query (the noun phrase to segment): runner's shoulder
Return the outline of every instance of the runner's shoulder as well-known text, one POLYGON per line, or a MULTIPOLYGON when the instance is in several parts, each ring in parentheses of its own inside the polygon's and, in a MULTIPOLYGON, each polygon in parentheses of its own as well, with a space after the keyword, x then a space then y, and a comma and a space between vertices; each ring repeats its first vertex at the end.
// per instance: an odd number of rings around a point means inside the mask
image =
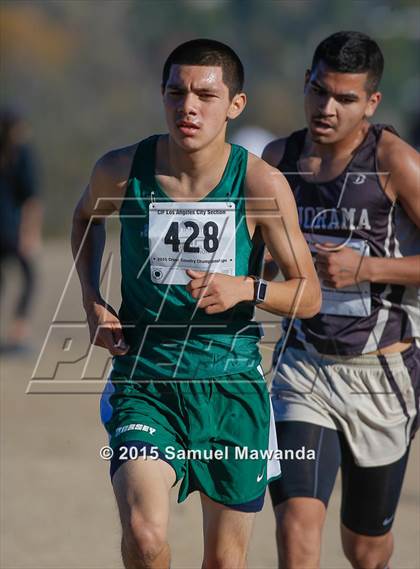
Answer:
MULTIPOLYGON (((94 167, 89 182, 89 191, 90 201, 97 208, 100 203, 104 208, 103 201, 98 202, 98 199, 105 198, 113 210, 119 210, 121 206, 126 190, 132 163, 137 146, 136 144, 125 147, 114 149, 109 151, 99 158, 94 167)), ((110 209, 108 206, 104 209, 110 209)))
POLYGON ((286 146, 287 137, 274 140, 267 145, 264 150, 261 158, 272 166, 277 167, 283 158, 286 146))
POLYGON ((249 153, 246 177, 246 191, 248 196, 253 197, 266 197, 273 196, 283 189, 288 188, 288 184, 283 174, 276 168, 272 166, 264 160, 251 153, 249 153))
POLYGON ((124 147, 110 150, 98 159, 94 167, 92 175, 93 178, 99 178, 102 182, 106 182, 110 184, 120 184, 126 182, 129 176, 133 160, 138 144, 138 143, 124 147))
POLYGON ((411 168, 416 164, 418 169, 419 163, 419 154, 416 149, 394 133, 384 130, 378 144, 377 153, 379 169, 383 171, 389 171, 392 175, 393 171, 399 172, 403 172, 405 168, 411 168))

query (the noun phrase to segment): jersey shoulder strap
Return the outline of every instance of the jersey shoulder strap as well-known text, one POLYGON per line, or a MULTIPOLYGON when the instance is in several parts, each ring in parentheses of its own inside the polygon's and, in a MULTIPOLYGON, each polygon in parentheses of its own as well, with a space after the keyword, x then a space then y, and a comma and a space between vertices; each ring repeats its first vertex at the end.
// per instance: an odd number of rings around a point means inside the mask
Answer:
POLYGON ((158 138, 158 135, 154 135, 142 140, 138 144, 133 158, 129 178, 130 181, 133 177, 140 178, 147 176, 154 175, 155 163, 155 151, 158 138))
POLYGON ((299 159, 303 146, 307 130, 306 128, 298 131, 293 132, 286 140, 286 144, 283 156, 278 165, 277 164, 277 168, 283 172, 296 172, 296 165, 299 159))
POLYGON ((125 195, 126 198, 141 198, 153 191, 155 184, 155 153, 158 135, 153 135, 140 141, 137 146, 132 162, 125 195))
POLYGON ((364 140, 359 147, 348 169, 352 172, 359 173, 363 172, 374 173, 377 171, 377 162, 376 158, 377 154, 377 148, 382 134, 385 130, 399 136, 396 130, 391 125, 383 124, 372 124, 364 140))

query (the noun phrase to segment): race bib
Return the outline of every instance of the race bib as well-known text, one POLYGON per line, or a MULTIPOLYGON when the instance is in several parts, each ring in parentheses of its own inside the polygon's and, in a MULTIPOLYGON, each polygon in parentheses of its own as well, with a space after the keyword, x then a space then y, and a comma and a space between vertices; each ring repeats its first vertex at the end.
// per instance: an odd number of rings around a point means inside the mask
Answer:
POLYGON ((235 228, 235 204, 231 202, 152 202, 149 206, 149 238, 151 279, 153 283, 169 285, 170 284, 182 285, 186 284, 191 280, 186 273, 187 269, 235 275, 235 255, 236 251, 235 228))
MULTIPOLYGON (((327 286, 321 280, 322 298, 322 304, 320 312, 322 314, 349 316, 361 316, 365 317, 371 315, 371 288, 369 282, 363 282, 347 287, 340 289, 334 289, 327 286)), ((315 243, 320 244, 329 243, 339 245, 343 245, 343 239, 335 237, 316 234, 316 236, 307 233, 303 233, 305 238, 313 255, 318 252, 315 247, 315 243)), ((369 246, 365 240, 359 239, 350 239, 345 242, 345 246, 354 249, 360 256, 370 256, 370 251, 369 246)))

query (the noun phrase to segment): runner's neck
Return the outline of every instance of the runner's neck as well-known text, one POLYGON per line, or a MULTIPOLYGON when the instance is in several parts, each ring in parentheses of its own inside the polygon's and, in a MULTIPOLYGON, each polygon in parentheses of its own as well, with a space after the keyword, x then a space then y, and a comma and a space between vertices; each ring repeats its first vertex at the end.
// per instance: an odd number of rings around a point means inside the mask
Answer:
POLYGON ((193 198, 194 200, 202 198, 218 185, 226 168, 230 156, 231 146, 225 142, 210 145, 194 153, 187 153, 181 149, 168 137, 162 137, 158 140, 156 158, 156 168, 155 175, 159 183, 171 198, 193 198))

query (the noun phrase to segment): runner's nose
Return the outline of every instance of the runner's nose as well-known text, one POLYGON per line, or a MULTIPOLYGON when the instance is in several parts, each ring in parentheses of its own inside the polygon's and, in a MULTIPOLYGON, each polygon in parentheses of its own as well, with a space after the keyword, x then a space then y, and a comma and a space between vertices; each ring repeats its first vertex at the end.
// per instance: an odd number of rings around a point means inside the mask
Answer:
POLYGON ((177 110, 179 114, 182 114, 186 119, 190 115, 195 116, 197 111, 196 106, 196 99, 193 93, 187 93, 181 98, 180 98, 177 110))
POLYGON ((324 96, 319 103, 319 114, 326 118, 335 115, 335 105, 334 98, 330 96, 324 96))

